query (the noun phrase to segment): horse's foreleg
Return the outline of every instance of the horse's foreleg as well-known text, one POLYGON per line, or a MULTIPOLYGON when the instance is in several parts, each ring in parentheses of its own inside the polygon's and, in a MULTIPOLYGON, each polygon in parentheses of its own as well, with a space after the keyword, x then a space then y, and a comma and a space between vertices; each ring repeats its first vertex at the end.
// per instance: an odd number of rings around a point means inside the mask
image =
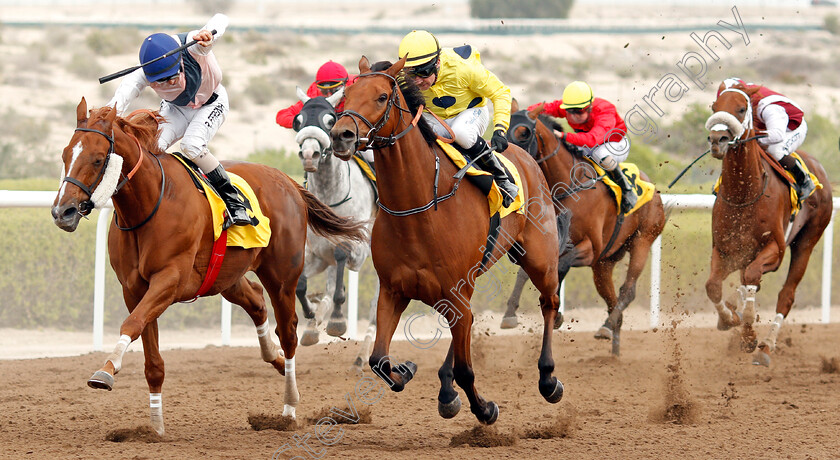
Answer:
POLYGON ((135 300, 123 289, 125 299, 131 313, 123 322, 120 329, 120 337, 114 350, 108 357, 105 363, 87 382, 91 388, 112 390, 115 381, 114 377, 121 369, 122 359, 130 343, 138 338, 149 323, 156 320, 174 301, 174 282, 180 278, 176 269, 172 268, 156 273, 150 281, 149 286, 145 294, 139 302, 135 300), (133 309, 130 305, 136 305, 133 309))
MULTIPOLYGON (((613 273, 615 262, 606 259, 597 262, 592 266, 593 280, 597 291, 607 305, 607 318, 604 323, 595 334, 596 339, 610 340, 616 342, 615 333, 618 327, 619 322, 622 321, 621 311, 616 311, 617 299, 613 282, 613 273)), ((613 353, 617 355, 616 345, 613 345, 613 353)))
POLYGON ((412 379, 417 368, 416 364, 410 361, 392 366, 391 357, 388 353, 393 335, 398 326, 401 315, 409 303, 409 299, 393 292, 390 288, 380 287, 377 307, 377 319, 376 336, 372 353, 369 359, 371 370, 387 384, 391 390, 397 392, 402 391, 407 383, 412 379))
POLYGON ((149 389, 150 419, 152 428, 161 436, 165 433, 162 406, 162 386, 164 379, 164 363, 159 351, 159 343, 158 324, 156 320, 149 323, 141 334, 143 344, 145 361, 145 376, 149 389))
POLYGON ((707 296, 712 302, 719 315, 717 326, 718 330, 727 330, 740 323, 740 319, 733 314, 733 310, 729 308, 723 300, 722 293, 722 284, 727 275, 731 273, 731 269, 727 268, 722 258, 717 249, 713 248, 712 253, 710 273, 709 277, 705 285, 707 296))
POLYGON ((768 271, 775 269, 783 256, 783 249, 774 241, 772 241, 759 251, 756 257, 744 270, 742 274, 742 285, 739 289, 743 291, 744 305, 744 310, 741 316, 743 327, 741 334, 743 351, 750 353, 755 350, 757 343, 756 333, 753 327, 756 317, 756 308, 755 295, 760 286, 762 275, 768 271))
POLYGON ((345 269, 349 256, 349 249, 343 244, 338 244, 334 250, 334 256, 336 261, 335 274, 335 288, 333 296, 333 310, 326 328, 327 332, 330 336, 339 337, 346 333, 347 328, 347 324, 342 311, 342 307, 347 300, 344 282, 344 275, 345 269))
POLYGON ((453 367, 454 359, 454 342, 451 342, 447 355, 438 373, 441 384, 438 400, 438 409, 440 416, 446 419, 452 418, 457 415, 461 407, 461 401, 459 396, 453 385, 454 377, 453 367))
MULTIPOLYGON (((454 379, 464 391, 470 403, 471 411, 480 423, 490 425, 497 420, 499 413, 498 405, 492 401, 487 401, 479 395, 474 385, 475 377, 471 362, 471 331, 473 316, 469 308, 457 308, 460 316, 450 323, 452 336, 452 343, 454 363, 453 368, 454 379)), ((461 300, 455 299, 456 305, 461 306, 461 300)))
POLYGON ((518 271, 514 286, 507 303, 507 309, 504 314, 501 323, 501 329, 510 329, 516 327, 518 324, 518 319, 516 313, 519 306, 519 301, 521 297, 523 289, 528 279, 526 272, 521 267, 518 271))

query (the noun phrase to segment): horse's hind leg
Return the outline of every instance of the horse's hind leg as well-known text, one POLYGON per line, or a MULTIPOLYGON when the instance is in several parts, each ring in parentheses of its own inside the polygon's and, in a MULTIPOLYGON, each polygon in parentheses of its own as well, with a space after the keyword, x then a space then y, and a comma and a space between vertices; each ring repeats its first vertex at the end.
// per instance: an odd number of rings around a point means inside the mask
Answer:
POLYGON ((285 371, 283 358, 278 351, 276 344, 273 342, 269 333, 270 327, 263 295, 263 288, 257 283, 242 277, 238 282, 222 293, 223 297, 233 303, 241 306, 251 318, 256 327, 262 358, 265 362, 272 364, 282 375, 285 371))
POLYGON ((507 308, 503 316, 500 327, 503 329, 510 329, 518 326, 518 320, 516 312, 518 308, 523 289, 528 279, 527 273, 521 268, 517 271, 517 275, 513 289, 507 302, 507 308))
POLYGON ((274 266, 265 269, 261 266, 256 273, 265 287, 270 299, 275 313, 276 325, 275 332, 279 339, 285 357, 284 362, 285 387, 283 416, 296 418, 296 410, 300 397, 296 381, 295 356, 298 341, 297 332, 298 319, 295 309, 295 296, 296 280, 300 273, 287 273, 285 280, 276 272, 281 268, 274 266))
POLYGON ((326 330, 329 335, 335 337, 339 337, 346 333, 347 328, 347 324, 342 311, 342 307, 347 300, 344 279, 345 268, 350 254, 349 248, 344 244, 338 244, 334 250, 334 256, 336 261, 334 282, 335 286, 333 297, 333 309, 326 330))
POLYGON ((807 268, 808 262, 814 247, 822 234, 821 230, 816 236, 810 235, 800 235, 790 244, 791 256, 788 274, 784 284, 778 295, 775 315, 767 335, 758 345, 759 350, 754 358, 754 364, 769 366, 771 361, 770 355, 774 351, 780 328, 792 308, 795 298, 795 289, 801 281, 807 268))
POLYGON ((441 386, 438 399, 438 409, 440 416, 446 419, 452 418, 457 415, 461 407, 461 401, 457 391, 453 388, 454 374, 453 370, 454 358, 454 342, 451 342, 449 349, 444 362, 438 372, 438 375, 441 382, 441 386))
POLYGON ((750 353, 757 349, 757 335, 753 327, 756 317, 756 305, 755 296, 760 286, 762 275, 769 271, 775 270, 782 260, 783 252, 775 241, 772 241, 760 250, 756 257, 744 270, 741 277, 742 284, 741 288, 744 292, 745 302, 744 311, 741 317, 743 328, 741 333, 743 351, 750 353))
POLYGON ((317 328, 318 321, 316 308, 314 310, 307 296, 307 283, 309 278, 323 271, 327 266, 325 262, 314 253, 307 253, 305 257, 305 264, 303 273, 299 276, 296 288, 295 293, 301 304, 306 324, 304 332, 300 340, 300 344, 304 346, 310 346, 319 343, 319 332, 317 328))
POLYGON ((152 428, 160 435, 164 435, 164 423, 162 407, 162 386, 164 379, 164 363, 159 351, 159 345, 158 322, 155 320, 148 324, 141 334, 143 344, 145 361, 145 377, 149 388, 150 418, 152 428))

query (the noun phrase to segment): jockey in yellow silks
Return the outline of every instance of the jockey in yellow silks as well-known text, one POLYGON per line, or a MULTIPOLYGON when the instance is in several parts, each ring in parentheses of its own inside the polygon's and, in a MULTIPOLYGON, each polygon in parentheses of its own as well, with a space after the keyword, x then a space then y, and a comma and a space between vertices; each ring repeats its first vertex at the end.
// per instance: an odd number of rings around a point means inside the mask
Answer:
MULTIPOLYGON (((491 72, 482 65, 479 54, 468 45, 455 48, 441 48, 436 37, 428 31, 414 30, 404 37, 399 46, 399 58, 406 57, 405 75, 416 84, 423 94, 428 109, 448 124, 454 135, 454 142, 466 157, 491 174, 502 193, 504 206, 511 205, 518 192, 518 187, 510 181, 500 161, 492 151, 503 152, 508 146, 506 134, 510 119, 511 99, 510 88, 505 85, 491 72), (490 113, 487 103, 488 98, 492 102, 494 130, 490 145, 481 137, 490 122, 490 113)), ((441 137, 451 138, 448 130, 434 117, 423 114, 441 137)))

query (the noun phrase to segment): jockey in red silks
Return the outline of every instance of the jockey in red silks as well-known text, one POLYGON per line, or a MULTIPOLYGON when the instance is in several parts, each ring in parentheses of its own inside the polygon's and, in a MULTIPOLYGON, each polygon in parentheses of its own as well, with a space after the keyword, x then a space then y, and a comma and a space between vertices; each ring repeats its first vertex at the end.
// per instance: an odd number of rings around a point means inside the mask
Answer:
POLYGON ((727 78, 721 84, 717 92, 718 97, 723 90, 758 90, 750 95, 744 94, 750 99, 755 127, 758 132, 767 136, 758 140, 765 151, 778 161, 794 177, 800 202, 808 197, 816 189, 815 185, 800 163, 789 155, 802 145, 807 135, 807 124, 804 118, 804 111, 797 103, 783 95, 764 86, 745 82, 738 78, 727 78))
MULTIPOLYGON (((355 81, 357 75, 349 75, 345 67, 338 63, 329 60, 318 69, 315 80, 308 88, 306 94, 310 97, 315 97, 322 96, 326 97, 351 84, 355 81)), ((299 114, 303 106, 303 102, 299 101, 294 104, 286 108, 279 110, 276 115, 276 123, 283 127, 291 129, 293 126, 293 121, 296 115, 299 114)), ((343 111, 344 98, 336 105, 336 113, 343 111)))
MULTIPOLYGON (((544 104, 544 113, 555 117, 566 118, 574 132, 557 134, 562 140, 574 147, 583 155, 590 158, 602 167, 610 178, 622 189, 621 212, 626 214, 636 205, 637 197, 630 182, 620 170, 619 164, 627 159, 631 142, 626 135, 626 124, 617 112, 615 105, 604 99, 595 97, 590 85, 582 81, 576 81, 567 85, 562 94, 562 99, 544 104)), ((529 110, 534 108, 540 104, 533 104, 529 110)))

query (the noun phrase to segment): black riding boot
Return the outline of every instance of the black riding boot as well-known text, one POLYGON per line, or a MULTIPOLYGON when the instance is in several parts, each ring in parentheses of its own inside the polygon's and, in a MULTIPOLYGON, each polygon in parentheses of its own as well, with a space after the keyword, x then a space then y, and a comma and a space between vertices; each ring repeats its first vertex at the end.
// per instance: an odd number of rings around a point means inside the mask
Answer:
POLYGON ((460 149, 469 160, 475 159, 475 163, 483 170, 492 174, 495 181, 501 192, 503 200, 502 205, 506 207, 513 203, 518 193, 518 186, 509 180, 508 176, 501 162, 496 156, 491 148, 484 139, 479 137, 477 142, 470 149, 460 149), (479 157, 485 151, 487 153, 479 157))
POLYGON ((219 194, 223 200, 227 208, 229 217, 233 225, 252 225, 252 219, 248 216, 246 208, 244 204, 244 199, 230 181, 230 179, 223 166, 220 165, 213 170, 205 174, 210 183, 219 194))
POLYGON ((621 188, 622 192, 620 211, 622 214, 626 214, 636 205, 637 197, 632 185, 619 167, 611 171, 606 171, 607 176, 614 181, 621 188))
POLYGON ((785 155, 779 162, 784 168, 786 170, 792 174, 796 182, 795 186, 800 204, 817 188, 809 175, 798 160, 789 155, 785 155))

